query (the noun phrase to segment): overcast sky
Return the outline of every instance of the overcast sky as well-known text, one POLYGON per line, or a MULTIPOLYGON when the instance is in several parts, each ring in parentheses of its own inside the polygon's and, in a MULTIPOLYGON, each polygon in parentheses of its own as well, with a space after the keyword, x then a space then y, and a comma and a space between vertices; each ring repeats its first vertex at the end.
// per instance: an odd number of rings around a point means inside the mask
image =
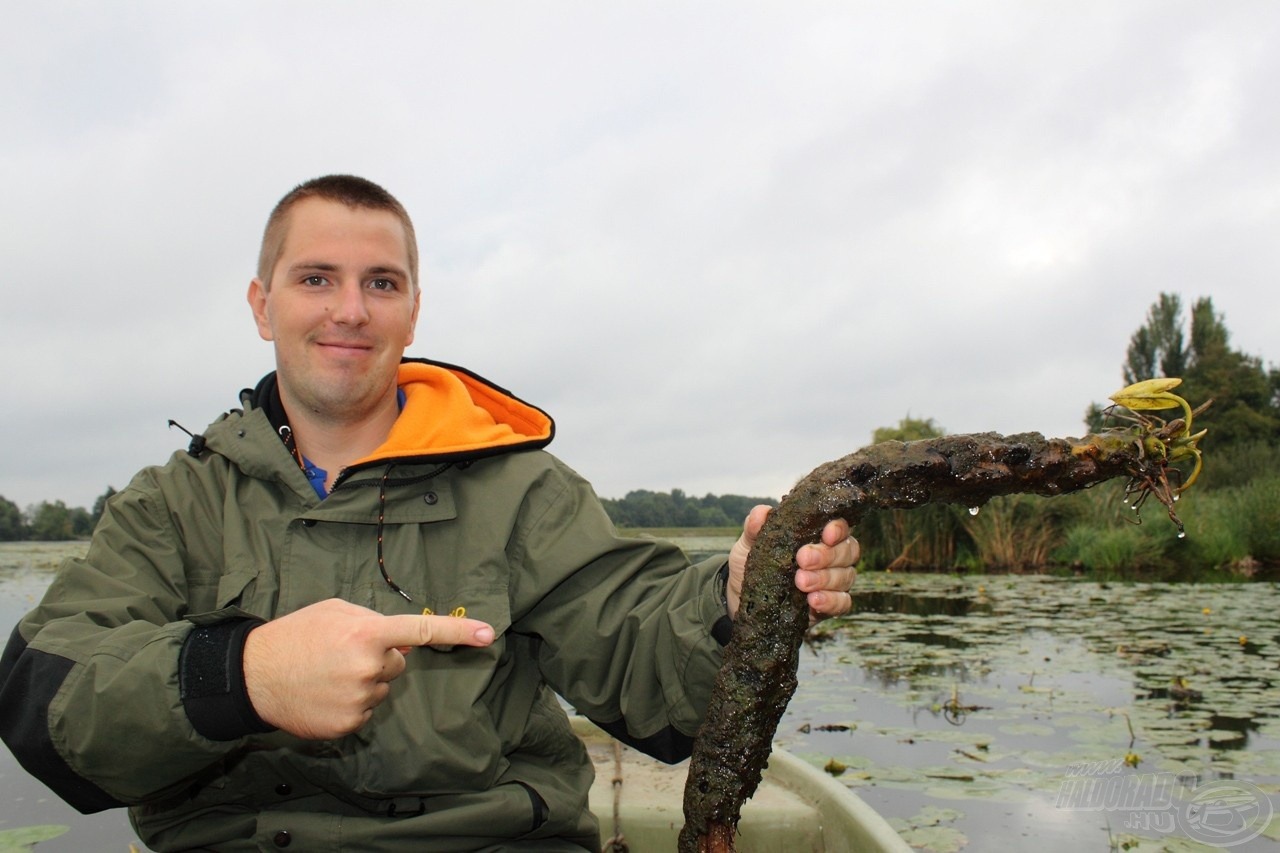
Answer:
POLYGON ((412 354, 464 365, 550 412, 559 426, 552 450, 612 498, 636 488, 779 496, 816 465, 869 444, 874 428, 929 417, 947 430, 1081 434, 1085 407, 1119 388, 1127 341, 1161 291, 1213 299, 1236 348, 1275 364, 1280 350, 1280 4, 1272 2, 676 2, 82 3, 8 1, 0 9, 0 252, 3 265, 0 494, 24 507, 45 499, 81 506, 187 443, 167 419, 200 430, 274 365, 243 301, 267 212, 298 181, 334 171, 361 174, 390 188, 414 215, 423 254, 424 306, 412 354))

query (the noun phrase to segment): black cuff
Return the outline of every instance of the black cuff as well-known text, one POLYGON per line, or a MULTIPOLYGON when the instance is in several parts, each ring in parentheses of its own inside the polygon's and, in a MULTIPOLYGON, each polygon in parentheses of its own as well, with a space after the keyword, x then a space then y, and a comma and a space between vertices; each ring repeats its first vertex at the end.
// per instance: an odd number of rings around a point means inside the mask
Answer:
POLYGON ((180 696, 189 719, 196 732, 211 740, 224 741, 233 740, 250 734, 270 732, 276 730, 259 718, 248 696, 243 673, 243 649, 248 632, 264 623, 257 620, 240 619, 194 628, 184 641, 179 660, 179 680, 180 696))
POLYGON ((628 731, 625 719, 620 719, 612 723, 605 723, 595 720, 590 721, 619 741, 667 764, 675 764, 690 757, 692 753, 693 738, 681 732, 673 726, 669 726, 653 735, 642 738, 632 737, 628 731))

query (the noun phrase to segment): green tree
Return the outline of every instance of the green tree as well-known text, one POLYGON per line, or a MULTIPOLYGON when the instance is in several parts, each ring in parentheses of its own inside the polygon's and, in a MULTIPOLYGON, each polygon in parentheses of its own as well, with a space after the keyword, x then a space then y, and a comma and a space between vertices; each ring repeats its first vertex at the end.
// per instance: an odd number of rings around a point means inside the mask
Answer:
POLYGON ((0 496, 0 541, 17 541, 27 538, 27 530, 21 510, 14 502, 0 496))
POLYGON ((1259 358, 1230 349, 1228 332, 1223 317, 1214 311, 1211 300, 1205 298, 1193 305, 1190 332, 1194 358, 1187 372, 1184 398, 1195 401, 1213 398, 1214 404, 1204 421, 1210 429, 1213 443, 1221 448, 1253 442, 1270 443, 1280 439, 1280 410, 1276 398, 1276 371, 1267 372, 1259 358))
POLYGON ((940 426, 931 418, 922 420, 913 418, 909 415, 899 421, 897 427, 882 427, 874 429, 872 439, 873 443, 880 443, 886 441, 909 441, 941 437, 946 435, 946 430, 940 426))
POLYGON ((93 526, 101 519, 107 502, 117 492, 112 486, 108 486, 105 492, 96 499, 90 513, 93 526))
POLYGON ((84 538, 91 535, 95 525, 95 521, 89 512, 81 506, 69 509, 69 521, 71 529, 72 538, 84 538))
POLYGON ((42 502, 29 510, 31 538, 40 541, 60 541, 73 539, 73 531, 71 511, 62 500, 51 502, 42 502))
POLYGON ((1186 375, 1188 355, 1183 332, 1181 300, 1176 294, 1161 293, 1157 301, 1149 310, 1146 324, 1138 329, 1131 338, 1123 372, 1125 385, 1160 376, 1169 377, 1186 375))

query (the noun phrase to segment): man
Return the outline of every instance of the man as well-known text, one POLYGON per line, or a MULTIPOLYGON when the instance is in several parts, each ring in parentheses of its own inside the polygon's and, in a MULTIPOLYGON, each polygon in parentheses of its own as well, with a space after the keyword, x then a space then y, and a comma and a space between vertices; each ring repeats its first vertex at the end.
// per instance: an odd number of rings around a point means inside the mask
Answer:
MULTIPOLYGON (((147 469, 109 503, 84 559, 63 566, 40 605, 18 625, 0 662, 0 732, 27 769, 83 812, 127 805, 139 836, 155 850, 361 850, 598 849, 597 827, 585 804, 592 771, 555 694, 620 738, 671 762, 687 757, 737 604, 743 561, 766 511, 753 511, 731 556, 691 567, 670 544, 618 538, 588 484, 545 451, 554 426, 547 414, 461 368, 405 357, 420 308, 416 240, 408 215, 385 190, 360 178, 334 175, 302 184, 272 212, 248 298, 260 335, 275 347, 277 369, 164 467, 147 469)), ((841 521, 796 555, 815 618, 848 612, 857 548, 841 521)))

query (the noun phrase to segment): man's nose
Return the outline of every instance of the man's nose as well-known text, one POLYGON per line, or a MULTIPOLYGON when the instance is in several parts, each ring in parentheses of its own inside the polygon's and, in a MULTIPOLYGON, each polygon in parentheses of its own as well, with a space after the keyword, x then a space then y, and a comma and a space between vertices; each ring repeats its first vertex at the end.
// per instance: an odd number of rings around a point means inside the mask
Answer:
POLYGON ((346 325, 362 325, 368 322, 369 315, 365 301, 366 297, 364 289, 358 282, 352 283, 344 282, 337 290, 337 303, 333 317, 334 322, 346 325))

